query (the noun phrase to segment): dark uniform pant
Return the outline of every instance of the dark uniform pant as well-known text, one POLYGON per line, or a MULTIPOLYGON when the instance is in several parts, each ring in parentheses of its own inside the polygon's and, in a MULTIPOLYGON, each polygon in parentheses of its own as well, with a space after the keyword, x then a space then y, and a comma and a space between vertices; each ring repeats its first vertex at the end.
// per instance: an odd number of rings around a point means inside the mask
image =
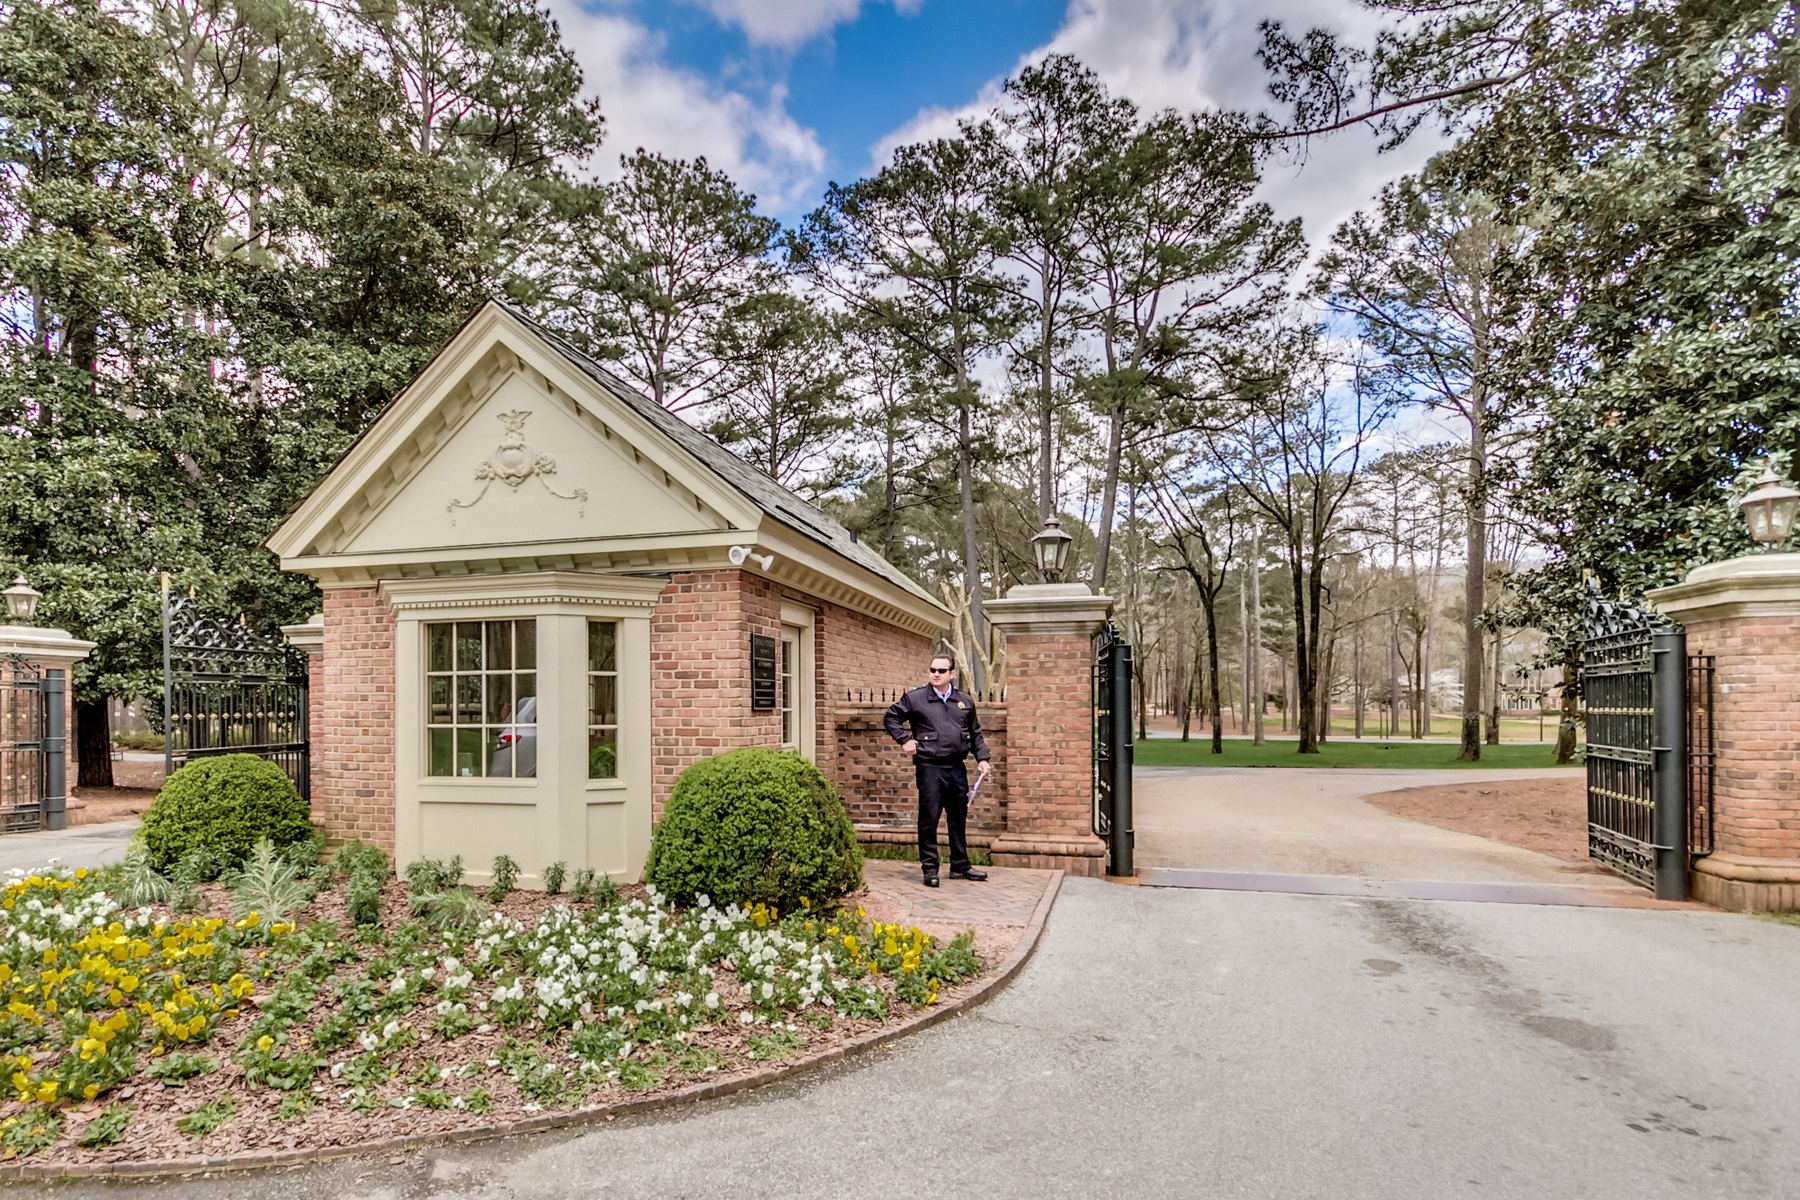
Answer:
POLYGON ((918 834, 921 866, 925 874, 937 874, 939 869, 937 830, 941 814, 947 821, 951 871, 967 871, 970 866, 966 840, 966 818, 969 805, 969 789, 967 772, 963 762, 941 763, 917 759, 915 767, 919 796, 918 834))

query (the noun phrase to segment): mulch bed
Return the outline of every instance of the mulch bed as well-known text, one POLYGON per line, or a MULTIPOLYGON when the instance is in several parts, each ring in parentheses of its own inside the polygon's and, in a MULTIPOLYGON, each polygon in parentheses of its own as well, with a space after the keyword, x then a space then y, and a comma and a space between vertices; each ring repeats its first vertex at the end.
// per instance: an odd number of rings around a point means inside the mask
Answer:
POLYGON ((1580 776, 1549 776, 1540 778, 1440 785, 1383 792, 1363 797, 1366 802, 1396 816, 1486 838, 1553 857, 1580 868, 1604 874, 1589 860, 1585 784, 1580 776))
MULTIPOLYGON (((448 1041, 425 1030, 425 1010, 415 1010, 412 1022, 424 1036, 408 1050, 383 1056, 398 1069, 389 1083, 370 1089, 390 1100, 429 1086, 463 1094, 478 1086, 493 1099, 490 1111, 384 1106, 356 1112, 339 1099, 345 1084, 322 1069, 312 1090, 317 1104, 299 1115, 276 1119, 283 1101, 296 1093, 249 1086, 232 1058, 278 979, 260 985, 240 1016, 224 1023, 200 1051, 218 1063, 218 1069, 172 1088, 143 1075, 85 1105, 70 1106, 58 1145, 21 1161, 33 1165, 117 1164, 220 1157, 322 1147, 353 1147, 389 1139, 481 1130, 551 1111, 662 1097, 700 1083, 724 1082, 767 1071, 772 1066, 815 1058, 877 1029, 902 1022, 920 1011, 892 997, 888 1019, 849 1018, 834 1010, 814 1007, 790 1021, 795 1048, 774 1058, 752 1059, 750 1039, 771 1032, 767 1024, 745 1026, 723 1020, 741 995, 734 973, 721 969, 715 983, 724 1003, 719 1021, 690 1031, 683 1056, 669 1055, 660 1077, 632 1091, 616 1079, 595 1084, 549 1109, 529 1101, 494 1059, 510 1036, 539 1045, 563 1067, 575 1066, 566 1031, 546 1044, 530 1029, 474 1031, 448 1041), (71 1144, 86 1122, 117 1101, 128 1101, 135 1109, 122 1141, 88 1149, 71 1144), (207 1102, 229 1095, 240 1107, 220 1128, 196 1141, 176 1129, 175 1122, 207 1102), (428 1063, 451 1074, 442 1083, 420 1084, 428 1063)), ((1020 928, 976 929, 980 971, 941 988, 939 1006, 984 987, 1019 939, 1020 928)), ((510 918, 528 923, 569 897, 516 891, 495 908, 510 918)), ((321 891, 299 921, 330 920, 349 930, 340 887, 321 891)), ((386 887, 383 905, 390 933, 408 911, 405 885, 396 880, 386 887)), ((293 1028, 289 1050, 306 1047, 308 1029, 334 1010, 322 985, 319 1005, 293 1028)), ((221 885, 204 888, 210 913, 228 914, 231 900, 221 885)), ((847 909, 866 902, 874 920, 884 907, 880 895, 864 892, 846 898, 847 909)), ((361 1051, 355 1044, 328 1054, 330 1063, 345 1062, 361 1051)), ((0 1105, 0 1117, 19 1114, 25 1106, 12 1100, 0 1105)), ((926 929, 947 942, 960 928, 926 929)), ((624 887, 625 900, 644 896, 643 887, 624 887)), ((338 968, 345 975, 356 973, 359 963, 338 968)))
POLYGON ((155 788, 109 787, 79 787, 73 790, 68 808, 68 824, 72 826, 104 824, 136 819, 148 810, 156 795, 155 788))

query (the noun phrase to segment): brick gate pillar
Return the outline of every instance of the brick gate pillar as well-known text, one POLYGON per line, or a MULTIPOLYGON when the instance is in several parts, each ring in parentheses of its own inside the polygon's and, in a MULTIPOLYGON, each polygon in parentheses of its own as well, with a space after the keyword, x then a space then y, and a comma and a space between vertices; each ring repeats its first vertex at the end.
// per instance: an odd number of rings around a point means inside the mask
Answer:
POLYGON ((1057 867, 1075 875, 1103 876, 1106 845, 1092 832, 1093 726, 1091 686, 1092 640, 1113 608, 1110 597, 1095 595, 1085 584, 1015 585, 1005 598, 983 606, 988 620, 1005 633, 1008 722, 1006 831, 990 844, 990 856, 997 866, 1057 867))
POLYGON ((1685 626, 1688 653, 1713 655, 1715 666, 1714 713, 1715 760, 1714 853, 1695 862, 1692 879, 1693 898, 1738 912, 1800 908, 1800 659, 1800 554, 1762 554, 1697 567, 1679 584, 1649 593, 1654 608, 1685 626))
MULTIPOLYGON (((53 673, 62 680, 62 745, 52 750, 61 757, 60 789, 55 778, 45 780, 47 789, 54 794, 44 796, 44 828, 55 830, 66 829, 68 793, 81 782, 78 777, 73 708, 73 666, 88 658, 98 643, 74 638, 67 630, 25 625, 0 625, 0 658, 21 658, 38 670, 40 680, 49 680, 53 673)), ((39 726, 34 717, 24 730, 0 729, 0 741, 48 738, 53 731, 39 726)), ((18 711, 0 712, 0 720, 17 720, 18 711)))
POLYGON ((322 611, 311 615, 305 623, 281 627, 281 632, 288 643, 305 654, 307 663, 307 727, 308 753, 307 774, 310 792, 318 776, 316 765, 316 740, 312 727, 313 712, 323 693, 325 618, 322 611))

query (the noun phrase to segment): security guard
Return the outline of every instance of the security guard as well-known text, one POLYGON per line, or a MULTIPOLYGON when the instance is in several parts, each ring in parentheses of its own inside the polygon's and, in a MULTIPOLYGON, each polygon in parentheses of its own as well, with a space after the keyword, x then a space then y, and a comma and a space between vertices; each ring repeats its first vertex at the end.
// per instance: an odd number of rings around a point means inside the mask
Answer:
POLYGON ((939 858, 937 834, 940 813, 947 815, 952 879, 984 881, 987 873, 972 868, 968 855, 965 828, 970 793, 964 759, 972 751, 983 779, 990 770, 990 752, 983 737, 972 696, 954 687, 955 661, 949 654, 939 654, 930 659, 930 684, 908 691, 886 711, 884 729, 914 759, 919 798, 918 837, 925 887, 939 887, 939 858))

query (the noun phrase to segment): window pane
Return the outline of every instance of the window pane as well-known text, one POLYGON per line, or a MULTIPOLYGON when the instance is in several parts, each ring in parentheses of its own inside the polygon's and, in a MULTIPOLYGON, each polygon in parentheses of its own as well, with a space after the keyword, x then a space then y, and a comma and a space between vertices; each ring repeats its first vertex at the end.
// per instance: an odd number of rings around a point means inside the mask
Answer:
POLYGON ((521 778, 535 778, 536 752, 536 728, 531 726, 518 726, 507 731, 512 737, 512 771, 515 776, 521 778))
POLYGON ((428 671, 449 671, 452 667, 452 626, 448 624, 433 624, 428 626, 428 671))
POLYGON ((535 673, 520 673, 515 676, 515 693, 518 698, 518 710, 512 719, 519 722, 536 724, 539 719, 536 712, 535 695, 535 673))
POLYGON ((590 690, 589 723, 597 725, 617 725, 616 698, 617 679, 612 676, 590 676, 590 690))
POLYGON ((428 679, 428 723, 434 725, 446 725, 451 723, 450 693, 451 679, 447 676, 433 676, 428 679))
POLYGON ((513 623, 508 621, 491 621, 486 623, 487 655, 486 667, 491 670, 509 669, 511 665, 511 627, 513 623))
POLYGON ((596 779, 617 778, 617 731, 612 729, 590 729, 589 777, 596 779))
POLYGON ((433 776, 449 776, 453 774, 453 753, 454 731, 449 729, 432 729, 430 733, 430 761, 429 774, 433 776))
POLYGON ((525 619, 513 622, 515 633, 515 652, 514 667, 520 670, 535 670, 536 619, 525 619))
POLYGON ((464 777, 484 775, 486 771, 486 754, 483 731, 479 728, 469 729, 456 729, 456 775, 464 777))
POLYGON ((588 667, 590 671, 616 671, 616 642, 617 626, 611 622, 590 622, 588 626, 589 660, 588 667))
POLYGON ((480 623, 458 623, 456 627, 456 666, 458 670, 480 670, 482 661, 482 627, 480 623))
POLYGON ((457 708, 457 724, 479 724, 481 720, 482 704, 482 677, 478 675, 456 676, 457 708))
POLYGON ((501 724, 509 722, 513 719, 512 704, 512 679, 510 675, 497 674, 487 676, 486 689, 486 721, 490 724, 501 724))

